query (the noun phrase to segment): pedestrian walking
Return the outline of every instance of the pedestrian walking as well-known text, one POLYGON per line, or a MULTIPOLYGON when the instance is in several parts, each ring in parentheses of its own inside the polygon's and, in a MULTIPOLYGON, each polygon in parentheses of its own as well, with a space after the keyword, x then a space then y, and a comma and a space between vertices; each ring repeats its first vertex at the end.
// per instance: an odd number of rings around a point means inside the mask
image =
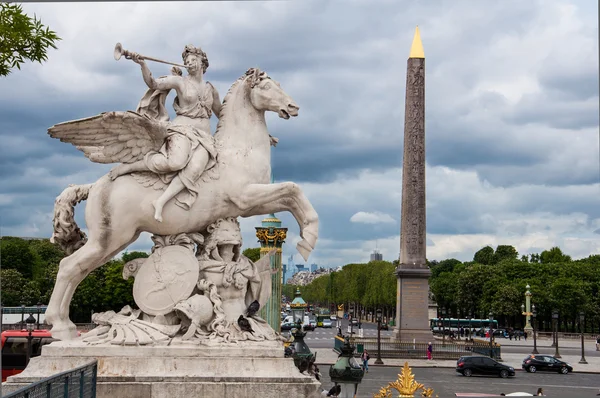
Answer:
POLYGON ((367 350, 364 350, 363 355, 362 353, 361 358, 363 362, 364 369, 368 374, 368 362, 370 358, 370 357, 367 350))
POLYGON ((596 340, 596 351, 600 351, 600 335, 599 335, 596 340))
POLYGON ((428 360, 432 360, 432 343, 430 342, 428 343, 427 352, 427 358, 428 360))

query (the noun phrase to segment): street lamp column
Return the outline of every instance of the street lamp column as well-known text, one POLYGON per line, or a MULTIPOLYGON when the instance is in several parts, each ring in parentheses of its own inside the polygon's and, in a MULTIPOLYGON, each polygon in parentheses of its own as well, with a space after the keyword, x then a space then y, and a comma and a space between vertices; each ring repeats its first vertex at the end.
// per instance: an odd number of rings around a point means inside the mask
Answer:
POLYGON ((380 336, 381 328, 382 315, 382 311, 379 307, 376 311, 377 321, 377 325, 378 329, 377 334, 377 358, 374 364, 380 365, 384 364, 381 358, 381 340, 380 336))
POLYGON ((444 307, 441 309, 442 319, 442 328, 443 340, 443 344, 445 344, 445 320, 446 310, 444 307))
POLYGON ((581 340, 581 358, 579 362, 581 364, 588 364, 588 363, 585 358, 584 349, 584 326, 585 314, 582 310, 579 315, 580 320, 581 340))
POLYGON ((31 313, 28 318, 25 320, 26 326, 26 330, 28 331, 28 335, 27 340, 28 342, 26 358, 26 366, 27 366, 29 362, 32 355, 32 333, 35 327, 36 320, 35 319, 31 313))
POLYGON ((493 314, 490 310, 489 317, 489 326, 490 346, 490 358, 493 358, 493 327, 492 329, 493 323, 493 314))
POLYGON ((522 314, 526 316, 526 320, 524 328, 524 332, 527 332, 528 334, 532 332, 532 327, 530 322, 530 318, 532 314, 531 311, 531 297, 532 295, 530 291, 530 287, 527 283, 526 287, 525 300, 525 312, 524 310, 522 314))
POLYGON ((554 310, 552 314, 553 322, 554 322, 555 336, 555 353, 554 357, 560 359, 561 357, 559 352, 558 341, 558 320, 559 314, 557 310, 554 310))
POLYGON ((532 305, 533 328, 533 337, 534 345, 533 349, 532 354, 539 354, 538 349, 537 351, 536 334, 536 316, 537 314, 535 306, 536 305, 532 305))

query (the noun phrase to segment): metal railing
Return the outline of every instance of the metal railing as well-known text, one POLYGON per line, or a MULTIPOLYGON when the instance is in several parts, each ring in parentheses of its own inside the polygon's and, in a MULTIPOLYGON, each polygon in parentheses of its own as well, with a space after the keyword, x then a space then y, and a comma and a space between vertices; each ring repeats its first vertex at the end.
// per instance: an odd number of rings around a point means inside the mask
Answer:
POLYGON ((80 367, 54 375, 31 384, 18 390, 3 396, 2 398, 96 398, 96 392, 97 366, 97 360, 94 361, 80 367))
MULTIPOLYGON (((437 359, 456 360, 462 356, 481 355, 501 359, 501 346, 495 343, 490 351, 490 342, 474 341, 472 342, 450 342, 446 343, 436 342, 432 344, 432 358, 437 359)), ((427 353, 428 343, 423 343, 404 342, 386 339, 381 339, 381 358, 427 359, 427 353)), ((355 356, 360 356, 367 349, 373 358, 377 353, 377 338, 364 338, 352 337, 349 342, 356 347, 355 356)), ((334 342, 334 351, 340 353, 343 345, 343 338, 336 336, 334 342)))

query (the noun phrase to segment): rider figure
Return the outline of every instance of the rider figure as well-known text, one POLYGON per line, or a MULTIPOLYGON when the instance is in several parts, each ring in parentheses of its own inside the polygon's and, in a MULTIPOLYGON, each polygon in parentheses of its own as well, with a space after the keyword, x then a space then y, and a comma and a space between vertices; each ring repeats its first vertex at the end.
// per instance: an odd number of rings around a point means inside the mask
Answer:
POLYGON ((138 107, 138 112, 157 119, 168 120, 168 116, 164 107, 165 96, 173 88, 177 94, 173 106, 177 116, 169 123, 167 137, 159 151, 151 151, 142 160, 129 164, 120 164, 111 170, 109 177, 113 180, 122 175, 135 172, 150 171, 156 173, 168 186, 161 196, 152 203, 155 209, 154 219, 162 223, 162 211, 165 204, 171 199, 176 197, 176 204, 189 211, 199 191, 198 182, 203 173, 216 165, 216 151, 214 139, 210 132, 210 118, 213 113, 219 118, 222 105, 217 90, 208 82, 203 80, 203 76, 209 65, 206 54, 199 48, 187 44, 182 54, 183 60, 189 76, 181 76, 181 71, 174 67, 174 75, 154 79, 145 61, 136 53, 131 53, 131 59, 141 66, 143 78, 149 89, 138 107))

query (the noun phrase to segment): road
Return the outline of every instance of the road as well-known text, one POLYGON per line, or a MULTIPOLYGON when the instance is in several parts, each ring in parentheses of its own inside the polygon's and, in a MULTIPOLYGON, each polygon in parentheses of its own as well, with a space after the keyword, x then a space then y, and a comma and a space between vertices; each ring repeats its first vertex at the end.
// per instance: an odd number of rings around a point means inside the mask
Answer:
MULTIPOLYGON (((479 393, 496 394, 516 392, 527 392, 533 394, 542 386, 545 396, 564 397, 593 397, 598 393, 600 384, 597 374, 574 373, 566 375, 561 375, 557 373, 543 373, 539 372, 532 374, 519 370, 514 378, 504 379, 498 377, 476 376, 468 378, 456 373, 454 369, 446 368, 413 368, 416 381, 434 389, 435 393, 440 397, 454 397, 456 392, 467 393, 479 393)), ((372 397, 380 388, 397 379, 399 369, 394 367, 377 367, 371 366, 369 373, 366 373, 358 390, 358 397, 372 397)), ((320 370, 323 375, 323 388, 329 389, 333 385, 327 375, 328 367, 320 370)))
MULTIPOLYGON (((314 331, 308 331, 305 340, 308 346, 314 348, 325 348, 334 347, 333 339, 337 332, 334 321, 334 328, 318 328, 314 331)), ((517 341, 501 338, 496 338, 496 342, 502 346, 502 353, 518 353, 526 355, 531 353, 533 345, 532 339, 517 341)), ((581 355, 581 348, 578 341, 572 341, 564 342, 559 341, 559 353, 563 355, 581 355)), ((551 340, 538 340, 538 352, 541 354, 554 355, 555 349, 550 346, 551 340)), ((363 323, 363 337, 377 338, 377 329, 376 324, 367 323, 363 323)), ((594 343, 588 340, 585 344, 585 357, 600 356, 600 351, 596 351, 594 343)), ((381 330, 381 339, 392 337, 392 332, 391 327, 389 331, 381 330)), ((343 334, 348 334, 347 326, 349 321, 344 320, 342 330, 343 334)), ((358 336, 358 328, 354 327, 353 332, 358 336)), ((289 332, 282 332, 286 334, 289 332)))

